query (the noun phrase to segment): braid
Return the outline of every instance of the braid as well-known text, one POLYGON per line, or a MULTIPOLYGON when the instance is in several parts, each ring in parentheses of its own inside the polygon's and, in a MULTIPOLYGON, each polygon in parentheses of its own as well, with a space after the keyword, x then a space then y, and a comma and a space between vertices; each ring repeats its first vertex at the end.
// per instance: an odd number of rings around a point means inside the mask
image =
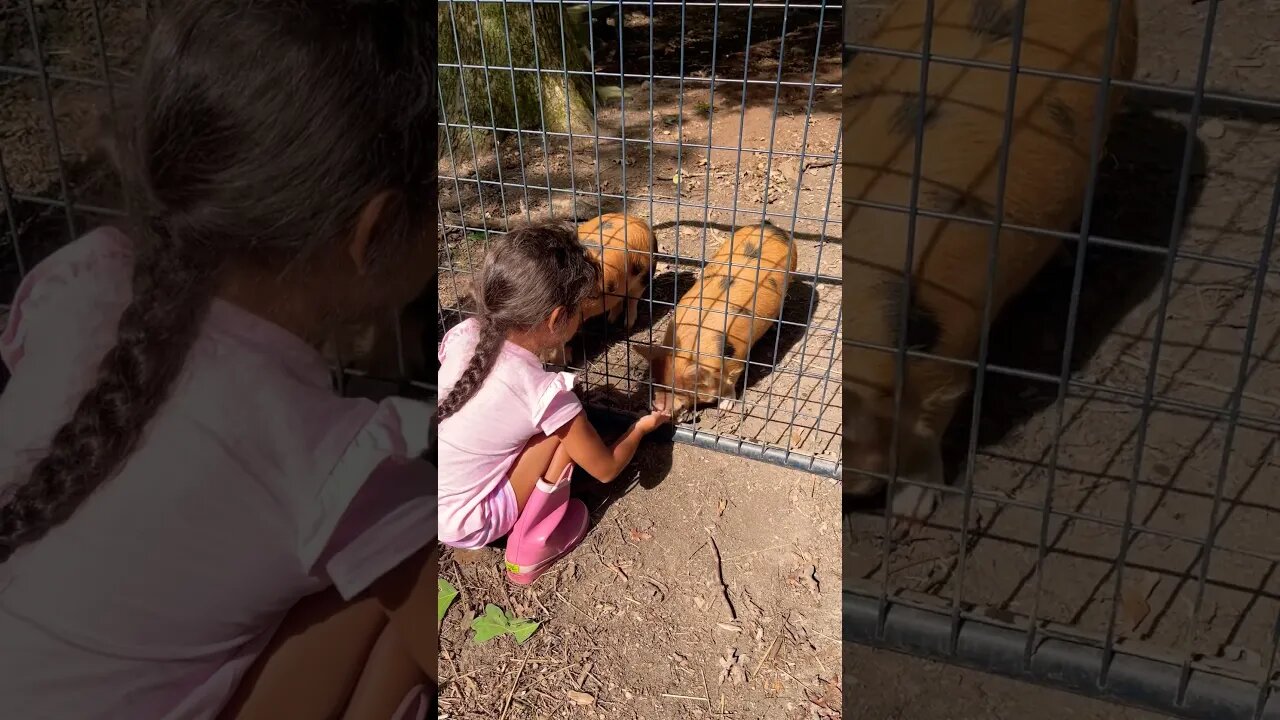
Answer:
POLYGON ((70 419, 55 434, 45 457, 35 466, 26 482, 18 486, 0 510, 0 564, 9 558, 16 549, 35 540, 71 516, 76 509, 133 452, 146 424, 158 411, 185 362, 212 297, 212 264, 183 256, 163 243, 142 250, 135 263, 133 297, 120 318, 116 345, 107 352, 100 364, 96 383, 83 398, 70 419))
POLYGON ((479 336, 473 356, 449 394, 439 405, 436 416, 442 421, 454 414, 473 398, 493 369, 507 332, 513 329, 533 329, 549 321, 557 310, 565 311, 558 321, 563 326, 580 306, 584 298, 593 296, 599 286, 600 268, 578 237, 576 225, 557 221, 514 229, 490 246, 479 272, 473 275, 469 298, 478 310, 479 336))
POLYGON ((474 349, 474 353, 467 367, 449 393, 439 405, 436 414, 439 422, 459 411, 479 390, 495 365, 501 348, 505 340, 505 332, 494 323, 482 320, 479 337, 474 349))

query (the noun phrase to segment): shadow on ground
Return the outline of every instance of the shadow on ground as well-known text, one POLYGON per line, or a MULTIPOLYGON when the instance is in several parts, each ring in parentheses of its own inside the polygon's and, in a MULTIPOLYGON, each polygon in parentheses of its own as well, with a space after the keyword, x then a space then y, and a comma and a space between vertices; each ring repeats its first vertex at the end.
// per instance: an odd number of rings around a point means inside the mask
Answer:
MULTIPOLYGON (((1139 110, 1117 116, 1108 145, 1113 154, 1100 164, 1090 235, 1156 248, 1170 245, 1187 131, 1183 125, 1139 110)), ((990 363, 1059 378, 1079 249, 1069 245, 1060 260, 1044 270, 1028 290, 1008 307, 991 331, 990 363)), ((1134 308, 1158 291, 1165 259, 1159 253, 1089 244, 1085 259, 1068 372, 1075 374, 1094 356, 1101 344, 1134 308)), ((1057 385, 991 372, 986 377, 978 439, 979 448, 998 444, 1015 428, 1056 402, 1057 385)), ((965 403, 948 433, 949 466, 957 468, 967 450, 971 421, 971 403, 965 403)), ((1197 203, 1206 164, 1203 146, 1196 140, 1183 222, 1197 203)))
MULTIPOLYGON (((1130 110, 1116 117, 1108 143, 1109 155, 1100 163, 1090 235, 1156 249, 1168 246, 1174 226, 1174 216, 1187 133, 1185 126, 1142 110, 1130 110)), ((991 328, 988 364, 1058 378, 1061 374, 1079 247, 1068 243, 1060 259, 1046 267, 1025 293, 1012 301, 991 328)), ((1159 290, 1164 256, 1156 252, 1092 244, 1087 245, 1068 372, 1074 374, 1090 360, 1103 342, 1135 307, 1159 290)), ((1056 403, 1057 384, 991 371, 986 372, 976 448, 995 446, 1024 422, 1056 403)), ((972 394, 961 405, 943 441, 948 483, 961 476, 967 457, 973 417, 972 394)), ((1197 203, 1207 160, 1199 139, 1194 146, 1188 195, 1183 210, 1183 221, 1197 203)), ((846 511, 882 511, 883 496, 846 504, 846 511)))

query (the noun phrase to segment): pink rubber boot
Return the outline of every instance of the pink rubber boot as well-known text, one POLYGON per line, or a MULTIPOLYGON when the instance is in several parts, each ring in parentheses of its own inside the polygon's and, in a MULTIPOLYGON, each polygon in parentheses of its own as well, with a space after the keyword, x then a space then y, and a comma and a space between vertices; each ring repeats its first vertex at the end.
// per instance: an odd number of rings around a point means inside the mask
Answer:
POLYGON ((585 536, 589 522, 588 512, 584 502, 569 497, 570 481, 574 466, 571 462, 554 485, 540 479, 508 537, 505 555, 507 575, 511 582, 521 585, 528 585, 579 544, 585 536))

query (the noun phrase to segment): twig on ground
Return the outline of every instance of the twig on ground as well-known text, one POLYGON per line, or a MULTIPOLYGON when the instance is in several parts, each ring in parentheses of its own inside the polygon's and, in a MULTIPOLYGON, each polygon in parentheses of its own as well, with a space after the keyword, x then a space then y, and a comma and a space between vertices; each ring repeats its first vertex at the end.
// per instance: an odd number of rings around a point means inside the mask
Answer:
POLYGON ((563 602, 567 605, 576 610, 585 617, 589 619, 594 623, 597 619, 577 606, 566 598, 563 594, 557 591, 554 594, 563 602))
POLYGON ((676 694, 662 693, 661 697, 667 698, 698 701, 705 702, 710 707, 711 703, 709 699, 705 697, 700 697, 676 694))
POLYGON ((520 680, 525 664, 525 657, 520 658, 520 665, 512 685, 508 692, 504 701, 499 720, 503 720, 505 717, 515 690, 520 680))
POLYGON ((708 545, 708 543, 703 543, 692 553, 686 558, 686 562, 696 556, 702 549, 708 545))
POLYGON ((724 559, 725 562, 736 562, 746 558, 752 557, 759 554, 789 547, 795 543, 786 543, 763 548, 748 552, 730 556, 724 559))
POLYGON ((786 670, 782 668, 781 672, 787 676, 807 690, 811 692, 816 692, 810 686, 797 678, 792 674, 786 670))
POLYGON ((729 589, 724 576, 722 556, 713 535, 708 531, 709 540, 715 554, 717 576, 721 587, 722 597, 731 617, 734 621, 738 620, 737 613, 729 593, 729 589))
POLYGON ((584 690, 583 685, 594 663, 593 661, 588 660, 583 666, 581 671, 576 680, 575 687, 579 690, 584 690))
POLYGON ((932 555, 905 562, 899 566, 891 568, 889 572, 890 576, 919 566, 939 561, 950 561, 958 554, 959 550, 957 549, 937 555, 932 555))
MULTIPOLYGON (((779 630, 774 639, 769 646, 759 662, 754 676, 759 676, 763 668, 770 659, 772 654, 780 639, 782 634, 782 630, 779 630)), ((785 622, 783 627, 785 628, 785 622)))

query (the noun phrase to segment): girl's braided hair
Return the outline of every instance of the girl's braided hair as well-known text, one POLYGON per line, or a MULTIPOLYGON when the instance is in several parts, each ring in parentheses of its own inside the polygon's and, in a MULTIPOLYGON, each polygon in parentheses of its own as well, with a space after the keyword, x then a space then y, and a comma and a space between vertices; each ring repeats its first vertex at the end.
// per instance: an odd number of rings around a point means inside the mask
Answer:
POLYGON ((414 244, 430 241, 434 222, 436 99, 435 56, 436 4, 423 1, 183 0, 168 2, 151 35, 130 115, 119 119, 115 150, 133 220, 136 254, 131 301, 119 320, 117 342, 102 359, 96 380, 25 481, 17 485, 0 510, 0 562, 62 522, 124 462, 167 397, 186 360, 225 268, 243 262, 284 272, 349 239, 370 200, 386 194, 368 252, 375 268, 390 265, 414 244))
POLYGON ((509 232, 491 246, 473 284, 472 296, 476 306, 479 335, 472 357, 465 370, 439 405, 437 418, 442 421, 457 412, 477 393, 492 370, 509 331, 531 328, 546 321, 556 308, 565 308, 560 321, 568 322, 584 300, 599 296, 602 271, 578 237, 576 226, 563 221, 529 226, 509 232))

